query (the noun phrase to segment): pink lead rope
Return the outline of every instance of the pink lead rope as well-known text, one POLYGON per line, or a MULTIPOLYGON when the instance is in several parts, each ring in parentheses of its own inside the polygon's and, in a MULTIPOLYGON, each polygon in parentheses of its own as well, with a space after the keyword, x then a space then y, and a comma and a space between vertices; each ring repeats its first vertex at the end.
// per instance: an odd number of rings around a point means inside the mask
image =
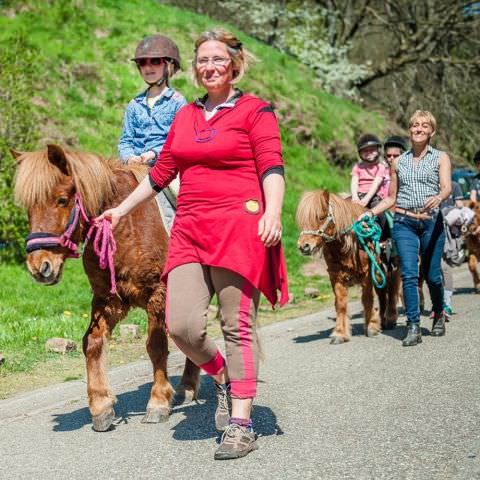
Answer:
MULTIPOLYGON (((111 287, 110 294, 117 294, 114 261, 114 256, 116 252, 116 245, 110 220, 105 217, 100 223, 96 219, 90 220, 87 215, 80 194, 76 193, 75 203, 78 208, 75 220, 72 224, 62 236, 62 239, 69 240, 78 222, 78 218, 80 214, 90 227, 86 236, 86 241, 90 240, 94 231, 93 246, 94 251, 99 259, 99 266, 103 271, 108 267, 110 274, 111 287)), ((64 245, 70 248, 68 243, 64 241, 64 245)))
POLYGON ((95 219, 90 222, 90 227, 87 234, 87 240, 90 240, 92 233, 95 231, 93 242, 93 248, 95 253, 99 258, 99 265, 102 270, 109 269, 110 273, 111 288, 110 291, 111 294, 117 294, 116 282, 115 275, 114 258, 116 251, 116 245, 110 220, 104 217, 99 223, 95 219))

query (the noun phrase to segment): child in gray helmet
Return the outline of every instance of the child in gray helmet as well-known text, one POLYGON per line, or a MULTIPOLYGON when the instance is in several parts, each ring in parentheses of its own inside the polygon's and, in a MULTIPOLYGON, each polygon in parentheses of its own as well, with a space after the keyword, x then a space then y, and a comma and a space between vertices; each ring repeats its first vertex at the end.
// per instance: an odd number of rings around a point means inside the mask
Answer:
POLYGON ((143 163, 153 166, 164 144, 174 118, 179 109, 187 103, 184 97, 169 86, 169 78, 175 74, 180 67, 180 57, 177 45, 170 39, 161 35, 153 35, 145 38, 138 44, 134 56, 131 60, 135 62, 142 78, 148 84, 148 88, 130 101, 125 112, 123 128, 118 147, 119 157, 124 164, 143 163))

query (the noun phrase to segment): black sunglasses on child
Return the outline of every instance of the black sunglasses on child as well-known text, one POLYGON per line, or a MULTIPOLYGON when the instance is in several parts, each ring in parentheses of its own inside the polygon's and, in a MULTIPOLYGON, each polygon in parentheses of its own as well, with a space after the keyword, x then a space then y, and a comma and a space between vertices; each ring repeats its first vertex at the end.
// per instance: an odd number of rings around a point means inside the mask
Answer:
POLYGON ((140 67, 143 67, 149 64, 157 66, 162 64, 165 60, 162 58, 143 58, 135 60, 137 65, 140 67))

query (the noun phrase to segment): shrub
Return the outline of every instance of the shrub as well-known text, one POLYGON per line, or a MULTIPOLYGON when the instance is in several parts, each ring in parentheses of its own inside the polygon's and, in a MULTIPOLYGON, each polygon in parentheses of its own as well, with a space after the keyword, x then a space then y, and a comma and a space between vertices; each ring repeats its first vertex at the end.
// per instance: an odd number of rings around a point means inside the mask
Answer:
POLYGON ((26 36, 20 33, 3 41, 0 56, 1 73, 0 78, 0 247, 0 260, 5 261, 20 261, 24 255, 24 238, 28 231, 26 215, 21 208, 14 204, 13 197, 13 187, 15 168, 15 161, 11 155, 9 149, 26 150, 33 149, 38 138, 37 124, 32 106, 32 85, 38 85, 39 78, 35 79, 35 63, 38 59, 34 47, 27 42, 26 36))

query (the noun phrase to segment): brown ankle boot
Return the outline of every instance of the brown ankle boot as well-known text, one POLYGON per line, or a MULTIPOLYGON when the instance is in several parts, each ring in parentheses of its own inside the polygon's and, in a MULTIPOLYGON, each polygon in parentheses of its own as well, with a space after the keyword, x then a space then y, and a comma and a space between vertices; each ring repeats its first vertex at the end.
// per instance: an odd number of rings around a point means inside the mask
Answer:
POLYGON ((407 336, 403 339, 402 344, 404 346, 414 346, 422 342, 422 337, 420 327, 418 323, 409 323, 407 326, 408 330, 407 331, 407 336))

